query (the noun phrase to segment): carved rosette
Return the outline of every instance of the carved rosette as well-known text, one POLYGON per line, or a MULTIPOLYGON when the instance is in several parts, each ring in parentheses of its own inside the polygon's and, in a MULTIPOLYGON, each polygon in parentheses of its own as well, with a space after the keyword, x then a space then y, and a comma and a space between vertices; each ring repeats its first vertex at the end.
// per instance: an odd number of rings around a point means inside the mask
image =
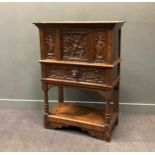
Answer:
POLYGON ((47 76, 50 78, 62 79, 67 80, 86 82, 96 83, 100 83, 103 84, 104 82, 104 80, 103 69, 98 69, 84 68, 66 67, 53 66, 49 66, 47 70, 47 76))
POLYGON ((85 47, 86 37, 86 33, 84 32, 63 32, 62 35, 62 52, 63 52, 62 54, 64 59, 73 60, 78 60, 85 59, 85 55, 86 51, 85 47))
POLYGON ((95 45, 96 57, 96 61, 104 61, 104 54, 105 50, 104 52, 106 46, 105 39, 106 41, 106 36, 105 32, 96 32, 95 35, 95 45))
POLYGON ((53 58, 54 57, 55 43, 55 32, 51 31, 53 32, 46 32, 45 37, 46 35, 45 40, 47 53, 47 57, 49 58, 53 58))

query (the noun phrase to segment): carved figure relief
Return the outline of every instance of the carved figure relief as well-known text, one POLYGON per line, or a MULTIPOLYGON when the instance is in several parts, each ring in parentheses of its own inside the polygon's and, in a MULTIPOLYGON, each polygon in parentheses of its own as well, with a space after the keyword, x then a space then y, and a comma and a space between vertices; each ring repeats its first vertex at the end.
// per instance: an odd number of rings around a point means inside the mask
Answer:
POLYGON ((96 70, 89 68, 82 68, 82 67, 80 68, 76 67, 78 68, 72 67, 66 67, 60 66, 62 67, 56 66, 49 66, 47 70, 48 77, 60 79, 69 80, 80 81, 85 82, 100 83, 104 83, 104 80, 103 69, 94 69, 96 70))
POLYGON ((62 35, 62 42, 63 42, 62 44, 63 58, 70 59, 74 59, 72 60, 78 59, 76 60, 84 59, 85 57, 85 39, 86 33, 74 32, 64 32, 62 35))
POLYGON ((96 56, 96 60, 103 61, 104 57, 104 50, 106 45, 105 42, 105 33, 103 32, 99 32, 95 34, 95 38, 96 44, 95 43, 96 56))
POLYGON ((54 57, 55 43, 55 36, 54 32, 48 32, 50 33, 46 34, 46 38, 47 52, 47 57, 51 57, 50 58, 54 57))

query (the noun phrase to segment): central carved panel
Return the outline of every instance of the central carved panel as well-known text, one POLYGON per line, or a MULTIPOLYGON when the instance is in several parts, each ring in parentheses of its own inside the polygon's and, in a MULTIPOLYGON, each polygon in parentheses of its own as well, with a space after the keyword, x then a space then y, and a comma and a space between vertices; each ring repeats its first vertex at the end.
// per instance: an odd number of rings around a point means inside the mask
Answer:
POLYGON ((74 31, 72 32, 62 32, 62 55, 63 59, 74 60, 81 60, 86 59, 86 32, 82 32, 74 31))
POLYGON ((56 66, 48 65, 47 72, 47 76, 50 78, 62 79, 67 80, 79 81, 83 82, 100 83, 104 83, 104 70, 102 69, 97 69, 81 67, 76 67, 66 66, 68 67, 62 66, 56 66))

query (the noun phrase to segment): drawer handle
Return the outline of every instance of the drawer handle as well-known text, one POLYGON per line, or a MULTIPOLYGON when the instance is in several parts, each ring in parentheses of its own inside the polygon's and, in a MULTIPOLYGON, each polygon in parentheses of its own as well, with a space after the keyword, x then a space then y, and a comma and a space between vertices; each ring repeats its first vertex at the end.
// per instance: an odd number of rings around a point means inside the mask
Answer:
POLYGON ((75 78, 79 78, 79 74, 80 76, 79 71, 80 70, 73 70, 71 71, 72 73, 72 77, 75 78))

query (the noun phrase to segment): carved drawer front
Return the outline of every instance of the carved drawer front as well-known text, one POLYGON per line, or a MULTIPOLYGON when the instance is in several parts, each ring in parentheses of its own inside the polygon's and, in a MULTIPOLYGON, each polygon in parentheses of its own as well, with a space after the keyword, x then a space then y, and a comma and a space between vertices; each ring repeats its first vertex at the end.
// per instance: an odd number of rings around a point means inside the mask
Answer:
POLYGON ((97 83, 103 84, 104 82, 104 69, 98 68, 81 67, 73 66, 75 67, 71 66, 57 65, 47 65, 46 68, 46 75, 48 78, 57 79, 67 80, 80 82, 84 82, 97 83))

